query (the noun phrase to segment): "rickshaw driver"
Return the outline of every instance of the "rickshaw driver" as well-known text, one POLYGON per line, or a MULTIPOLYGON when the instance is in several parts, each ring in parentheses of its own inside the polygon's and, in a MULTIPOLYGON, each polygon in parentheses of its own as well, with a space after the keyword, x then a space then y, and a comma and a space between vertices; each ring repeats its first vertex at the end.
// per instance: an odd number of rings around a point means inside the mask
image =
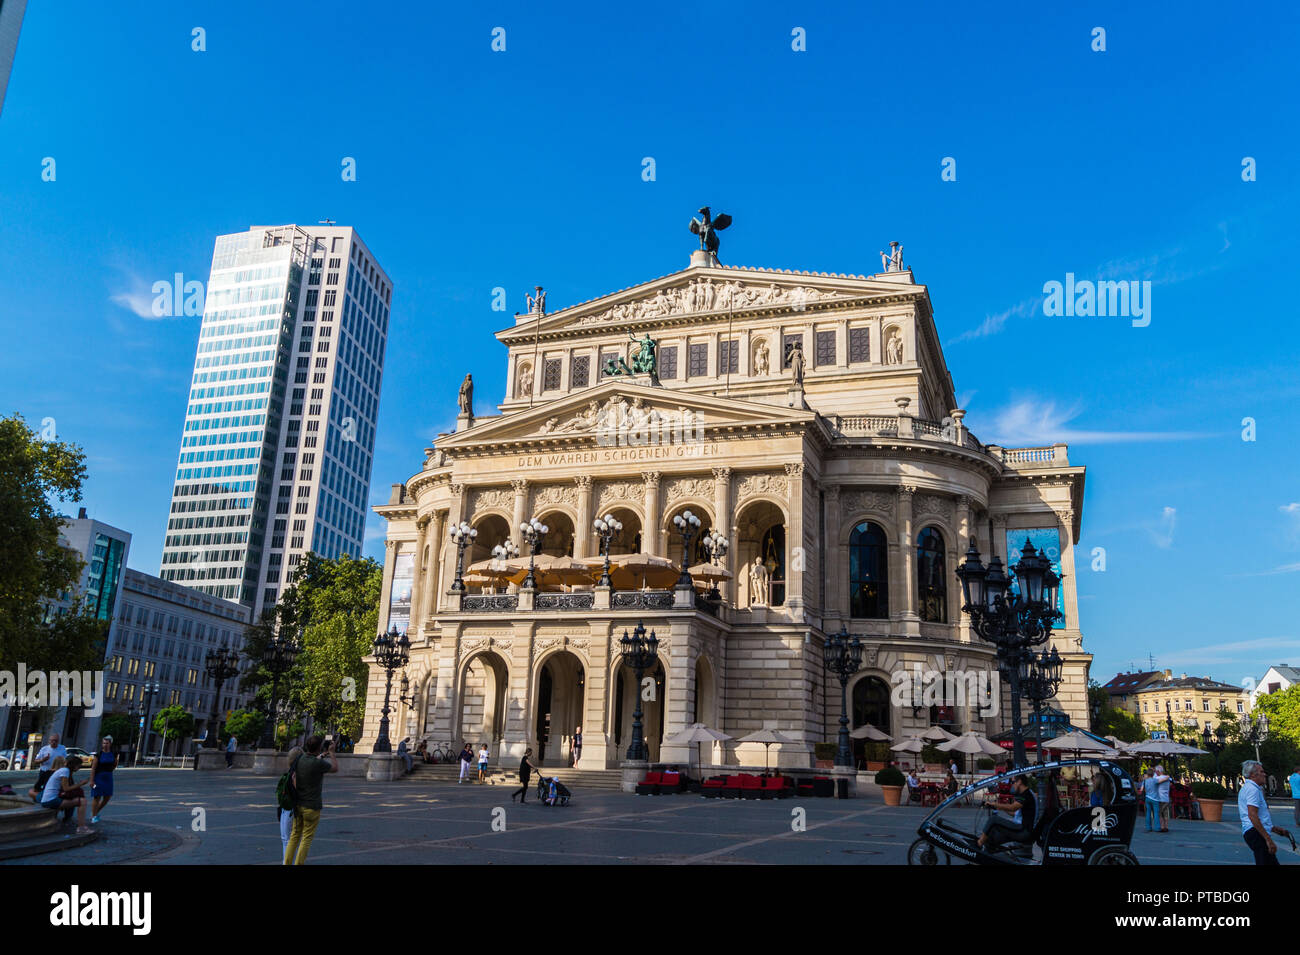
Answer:
POLYGON ((1032 833, 1036 816, 1036 801, 1027 776, 1022 774, 1015 777, 1012 784, 1013 794, 1005 800, 984 798, 984 804, 994 809, 1014 814, 1009 818, 993 814, 976 842, 979 847, 995 850, 1004 842, 1018 841, 1032 833))

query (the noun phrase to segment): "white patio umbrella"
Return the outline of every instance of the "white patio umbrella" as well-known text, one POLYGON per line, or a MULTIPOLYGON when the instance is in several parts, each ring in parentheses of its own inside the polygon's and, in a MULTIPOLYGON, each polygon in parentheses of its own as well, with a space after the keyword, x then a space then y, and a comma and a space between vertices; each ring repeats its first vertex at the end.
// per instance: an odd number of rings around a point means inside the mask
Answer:
POLYGON ((1001 756, 1006 751, 976 731, 968 731, 946 742, 937 744, 936 749, 945 752, 957 752, 972 756, 1001 756))
POLYGON ((912 753, 919 754, 924 748, 926 744, 925 741, 916 736, 911 736, 898 743, 891 746, 891 750, 898 753, 912 753))
POLYGON ((712 742, 732 740, 733 737, 710 728, 704 724, 697 722, 663 742, 675 745, 695 745, 697 749, 697 762, 702 768, 702 762, 698 757, 698 745, 705 742, 714 743, 712 742))
POLYGON ((958 737, 937 725, 932 725, 918 736, 920 739, 932 742, 944 742, 952 740, 958 737))
POLYGON ((1095 753, 1107 753, 1116 752, 1113 748, 1079 731, 1074 731, 1045 741, 1041 744, 1042 748, 1064 751, 1095 753))
POLYGON ((869 741, 882 742, 891 742, 893 737, 879 730, 867 722, 850 732, 850 737, 856 739, 865 739, 869 741))
POLYGON ((783 744, 793 744, 797 742, 775 730, 763 729, 750 734, 745 737, 740 738, 739 742, 757 742, 765 745, 765 773, 769 767, 768 756, 772 743, 783 744))

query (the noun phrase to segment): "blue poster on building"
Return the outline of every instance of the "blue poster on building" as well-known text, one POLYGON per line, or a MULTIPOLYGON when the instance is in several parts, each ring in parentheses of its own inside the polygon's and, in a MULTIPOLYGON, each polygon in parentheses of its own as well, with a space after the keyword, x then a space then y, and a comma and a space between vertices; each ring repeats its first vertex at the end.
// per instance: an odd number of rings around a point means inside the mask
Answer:
POLYGON ((414 558, 412 552, 396 555, 390 593, 390 610, 388 624, 389 629, 395 626, 400 634, 407 634, 411 617, 414 558))
MULTIPOLYGON (((1007 566, 1008 570, 1020 560, 1022 549, 1027 539, 1037 551, 1051 560, 1053 573, 1061 575, 1059 530, 1054 528, 1007 530, 1006 537, 1007 566)), ((1057 610, 1064 614, 1063 588, 1058 591, 1057 610)), ((1055 629, 1064 629, 1064 619, 1053 624, 1055 629)), ((1012 590, 1018 593, 1018 586, 1013 584, 1012 590)))

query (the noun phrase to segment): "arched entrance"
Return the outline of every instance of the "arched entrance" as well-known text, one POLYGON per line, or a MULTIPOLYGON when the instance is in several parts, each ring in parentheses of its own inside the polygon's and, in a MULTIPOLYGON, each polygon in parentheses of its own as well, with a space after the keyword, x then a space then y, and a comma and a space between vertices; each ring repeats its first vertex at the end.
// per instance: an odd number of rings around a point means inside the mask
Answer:
POLYGON ((471 656, 465 664, 460 678, 458 732, 451 745, 456 746, 466 740, 476 749, 486 742, 494 760, 500 756, 506 718, 506 692, 508 685, 508 669, 503 658, 494 652, 488 651, 471 656))
POLYGON ((562 650, 545 658, 536 674, 533 720, 533 747, 538 765, 563 766, 572 764, 572 744, 574 735, 581 724, 585 704, 586 674, 581 660, 571 652, 562 650))
MULTIPOLYGON (((851 731, 865 724, 869 724, 887 735, 892 735, 892 709, 889 684, 879 676, 868 675, 861 678, 853 685, 851 693, 851 731)), ((866 740, 853 739, 855 761, 866 758, 876 761, 885 761, 889 759, 888 743, 869 744, 866 740)))
POLYGON ((747 606, 754 602, 755 595, 750 593, 750 569, 757 558, 767 571, 770 593, 770 606, 784 605, 787 577, 785 516, 781 509, 771 501, 759 500, 746 504, 737 514, 737 552, 736 571, 740 593, 744 595, 742 605, 747 606))
MULTIPOLYGON (((540 542, 538 553, 559 557, 574 555, 574 527, 572 519, 563 511, 551 511, 537 518, 548 527, 548 532, 540 542)), ((527 554, 526 546, 523 553, 527 554)))
MULTIPOLYGON (((622 530, 610 540, 610 555, 618 555, 640 553, 642 549, 642 525, 640 517, 636 512, 625 507, 613 507, 600 516, 611 515, 622 524, 622 530)), ((597 556, 600 552, 600 542, 598 537, 594 537, 594 543, 591 553, 597 556)))
POLYGON ((709 557, 702 545, 714 524, 710 510, 698 504, 686 503, 674 507, 667 514, 662 526, 666 546, 662 553, 672 559, 675 563, 680 561, 682 556, 681 534, 673 521, 675 517, 689 511, 700 520, 700 525, 693 538, 688 559, 688 566, 708 561, 709 557))
POLYGON ((614 766, 624 760, 632 738, 633 718, 638 693, 642 693, 642 711, 643 735, 651 763, 659 760, 665 725, 665 713, 666 675, 662 662, 657 662, 653 671, 645 671, 642 681, 653 679, 653 685, 645 684, 638 686, 635 671, 620 662, 611 683, 614 691, 612 705, 612 729, 613 750, 609 755, 614 766))
MULTIPOLYGON (((500 515, 490 514, 475 521, 473 527, 479 533, 465 553, 465 569, 476 563, 493 558, 492 549, 511 537, 508 521, 500 515)), ((482 589, 487 593, 496 588, 489 585, 483 585, 482 589)))

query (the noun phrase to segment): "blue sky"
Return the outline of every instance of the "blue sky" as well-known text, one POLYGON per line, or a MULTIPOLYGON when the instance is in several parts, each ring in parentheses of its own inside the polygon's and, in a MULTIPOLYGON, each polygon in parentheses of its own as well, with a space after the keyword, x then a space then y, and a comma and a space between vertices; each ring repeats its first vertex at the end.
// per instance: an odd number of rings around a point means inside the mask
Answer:
MULTIPOLYGON (((91 3, 29 4, 0 128, 0 410, 56 420, 59 437, 84 446, 91 471, 84 502, 92 515, 134 532, 131 565, 156 574, 199 319, 141 317, 133 306, 157 279, 207 279, 214 236, 259 224, 330 219, 356 226, 395 282, 371 500, 416 470, 433 435, 453 425, 458 381, 472 371, 481 411, 504 393, 504 354, 490 334, 511 321, 491 308, 493 287, 505 287, 512 313, 535 283, 546 285, 552 309, 683 268, 693 243, 685 222, 701 203, 735 216, 721 251, 728 264, 860 273, 878 269, 877 251, 895 238, 932 296, 952 375, 976 436, 1008 445, 1068 441, 1072 461, 1089 467, 1077 581, 1085 639, 1099 680, 1154 656, 1157 666, 1238 682, 1277 662, 1300 663, 1300 489, 1294 408, 1300 387, 1293 293, 1297 188, 1295 9, 1281 4, 1233 17, 1209 2, 1166 5, 927 4, 924 11, 884 4, 571 5, 563 16, 528 5, 138 4, 129 10, 91 3), (1151 325, 1138 329, 1125 318, 1045 317, 1043 283, 1077 277, 1152 281, 1151 325), (1092 547, 1106 548, 1106 572, 1087 569, 1092 547), (956 159, 957 181, 940 181, 942 158, 956 159), (341 180, 342 157, 356 158, 357 181, 341 180), (1242 182, 1243 157, 1257 160, 1257 181, 1242 182), (193 27, 206 30, 206 52, 191 50, 193 27), (1241 440, 1244 417, 1256 419, 1257 441, 1241 440), (506 52, 489 48, 496 26, 506 29, 506 52), (807 51, 791 50, 793 28, 806 30, 807 51), (642 181, 642 158, 655 158, 656 181, 642 181), (1096 26, 1106 29, 1106 52, 1090 49, 1096 26), (44 157, 55 159, 55 182, 41 180, 44 157)), ((366 552, 382 557, 380 520, 371 516, 366 552)))

